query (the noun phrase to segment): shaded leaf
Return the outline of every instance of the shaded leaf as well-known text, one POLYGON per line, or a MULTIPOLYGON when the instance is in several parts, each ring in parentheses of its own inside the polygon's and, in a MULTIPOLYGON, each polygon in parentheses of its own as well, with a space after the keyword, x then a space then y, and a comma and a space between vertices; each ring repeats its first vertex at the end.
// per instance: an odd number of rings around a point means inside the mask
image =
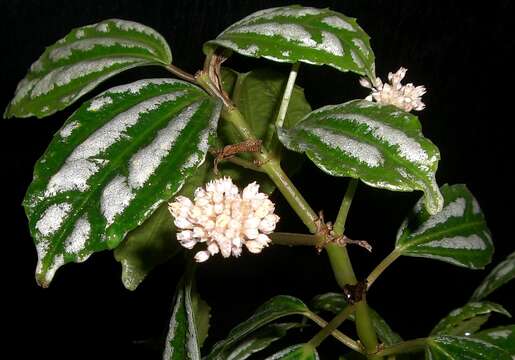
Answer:
POLYGON ((265 360, 318 360, 319 358, 318 354, 315 349, 307 344, 301 344, 297 345, 294 345, 282 350, 275 354, 271 356, 266 358, 265 360))
MULTIPOLYGON (((117 261, 121 263, 122 267, 122 281, 125 287, 130 290, 135 290, 151 270, 170 259, 183 249, 176 240, 175 235, 176 230, 165 202, 141 225, 129 233, 124 240, 114 251, 114 255, 117 261)), ((185 184, 179 193, 184 196, 191 197, 195 189, 203 184, 205 181, 208 169, 208 163, 204 162, 187 180, 185 184)))
MULTIPOLYGON (((275 131, 275 123, 277 112, 280 106, 284 89, 288 78, 287 74, 271 69, 260 69, 245 73, 240 73, 228 68, 222 68, 222 80, 224 88, 243 115, 256 137, 262 140, 264 148, 271 151, 273 142, 277 143, 275 131)), ((222 175, 228 175, 243 186, 255 180, 261 185, 261 191, 268 193, 274 192, 275 186, 267 175, 253 171, 248 170, 236 165, 225 162, 219 165, 222 175)), ((294 86, 285 119, 284 126, 288 129, 310 112, 311 108, 304 95, 304 90, 298 86, 294 86)), ((224 144, 231 144, 243 141, 237 129, 230 122, 221 122, 219 129, 219 136, 223 143, 220 147, 224 144)), ((279 158, 284 155, 285 171, 290 175, 296 172, 302 163, 298 154, 289 152, 285 154, 277 153, 273 155, 279 158)), ((238 156, 248 161, 252 161, 252 155, 243 153, 238 156)))
POLYGON ((235 345, 232 349, 225 351, 226 356, 225 360, 245 360, 253 354, 265 349, 273 343, 286 335, 288 330, 295 328, 300 327, 300 324, 294 323, 277 323, 279 324, 271 323, 256 331, 239 343, 235 345))
POLYGON ((331 175, 358 178, 370 186, 396 191, 405 191, 422 190, 425 194, 425 205, 430 213, 436 213, 442 209, 442 198, 435 179, 440 154, 436 146, 423 136, 418 118, 391 105, 386 106, 364 100, 355 100, 342 104, 323 107, 312 112, 290 129, 279 129, 278 134, 283 144, 291 150, 304 153, 321 169, 331 175))
POLYGON ((48 47, 38 60, 34 62, 25 78, 19 83, 13 99, 6 110, 4 117, 24 117, 35 116, 42 118, 66 107, 107 79, 121 72, 138 66, 151 65, 166 65, 171 63, 172 58, 169 46, 162 36, 151 28, 135 22, 117 19, 110 19, 98 23, 74 29, 66 36, 54 44, 48 47))
POLYGON ((252 316, 232 329, 226 339, 216 343, 211 352, 206 359, 226 360, 226 351, 230 351, 234 346, 256 330, 266 325, 275 320, 286 316, 299 314, 300 315, 305 315, 309 313, 309 310, 303 302, 296 298, 289 296, 280 295, 271 299, 259 307, 252 316))
POLYGON ((129 290, 135 290, 148 274, 154 267, 165 262, 181 251, 181 247, 175 238, 175 228, 166 203, 160 206, 144 223, 134 230, 129 233, 126 238, 114 251, 115 259, 122 264, 122 281, 125 287, 129 290))
POLYGON ((43 156, 35 166, 34 179, 25 196, 24 205, 38 252, 37 281, 45 287, 50 283, 56 270, 65 263, 85 260, 91 253, 118 246, 127 233, 143 223, 161 204, 179 191, 185 182, 204 161, 208 147, 208 139, 215 131, 221 105, 197 87, 179 80, 167 79, 147 79, 110 89, 82 105, 67 121, 56 135, 43 156))
POLYGON ((418 202, 408 217, 401 226, 398 232, 395 249, 403 255, 429 258, 444 261, 456 265, 473 269, 481 269, 490 262, 494 249, 489 230, 482 212, 476 200, 465 185, 444 185, 441 189, 444 199, 444 205, 442 211, 434 215, 430 214, 422 208, 422 199, 418 202))
POLYGON ((490 294, 495 290, 515 278, 515 252, 513 252, 503 261, 496 266, 487 276, 475 291, 472 297, 472 300, 480 300, 484 298, 490 294))
POLYGON ((515 356, 515 325, 510 325, 506 326, 503 326, 490 329, 484 330, 473 335, 473 337, 486 341, 495 345, 501 348, 514 358, 515 356))
POLYGON ((510 313, 505 309, 501 305, 489 302, 471 302, 463 306, 452 311, 435 326, 431 332, 431 335, 454 335, 456 336, 469 335, 477 331, 480 327, 488 318, 491 313, 496 312, 511 317, 510 313))
POLYGON ((502 349, 488 342, 482 340, 465 337, 438 336, 436 337, 428 338, 426 348, 426 359, 431 360, 511 360, 511 357, 502 349))
MULTIPOLYGON (((335 293, 326 293, 315 296, 311 303, 311 308, 315 311, 327 311, 334 314, 340 313, 348 305, 343 294, 335 293)), ((395 344, 403 341, 401 337, 395 332, 394 332, 386 322, 376 311, 369 307, 369 314, 374 328, 378 336, 383 343, 387 345, 395 344)), ((355 322, 355 315, 351 314, 348 319, 355 322)))
POLYGON ((230 26, 215 38, 204 45, 204 52, 209 55, 217 45, 230 49, 242 55, 258 58, 262 57, 274 61, 291 63, 302 62, 318 65, 327 65, 342 71, 351 71, 374 78, 374 55, 369 42, 369 37, 357 23, 355 19, 329 9, 322 9, 293 5, 262 10, 256 12, 230 26))

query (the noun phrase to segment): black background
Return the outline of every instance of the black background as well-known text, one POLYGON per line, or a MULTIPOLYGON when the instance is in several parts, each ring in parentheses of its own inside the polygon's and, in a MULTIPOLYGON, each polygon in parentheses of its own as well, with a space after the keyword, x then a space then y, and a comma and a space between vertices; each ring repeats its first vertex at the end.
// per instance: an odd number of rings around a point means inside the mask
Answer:
MULTIPOLYGON (((513 250, 513 160, 511 124, 513 120, 513 42, 511 33, 513 9, 509 1, 470 2, 390 1, 346 1, 297 1, 302 4, 331 8, 357 18, 361 26, 370 34, 376 56, 377 72, 382 77, 402 65, 408 68, 408 81, 425 85, 429 91, 423 98, 428 108, 419 115, 426 134, 440 149, 442 158, 437 176, 439 183, 466 183, 478 199, 485 213, 496 244, 495 264, 513 250)), ((2 286, 1 290, 3 339, 0 353, 26 359, 31 352, 39 358, 158 359, 167 325, 174 288, 183 268, 180 262, 170 262, 154 271, 135 292, 126 291, 119 280, 120 268, 109 251, 97 254, 84 263, 67 265, 59 271, 49 289, 39 289, 33 278, 36 255, 20 203, 32 176, 32 167, 64 120, 75 109, 76 105, 47 119, 11 119, 2 121, 3 192, 9 201, 3 201, 1 261, 2 286)), ((293 3, 288 1, 186 1, 30 1, 0 0, 1 58, 1 88, 0 107, 5 108, 18 82, 44 49, 75 27, 114 17, 141 22, 158 30, 171 44, 175 64, 192 73, 200 68, 203 60, 201 45, 237 20, 259 9, 293 3)), ((215 259, 199 267, 198 284, 201 294, 213 307, 211 332, 208 345, 224 336, 231 327, 248 316, 261 303, 276 294, 292 294, 307 301, 316 294, 337 289, 325 254, 318 255, 311 249, 289 249, 276 246, 268 249, 261 255, 226 261, 215 259)), ((369 302, 406 338, 424 336, 435 323, 452 309, 464 304, 486 272, 473 271, 426 259, 401 258, 385 272, 369 293, 369 302)), ((348 221, 347 231, 350 238, 368 239, 375 247, 372 255, 358 248, 350 249, 357 274, 362 278, 392 249, 396 230, 406 213, 419 197, 419 193, 393 193, 360 185, 348 221)), ((333 69, 302 65, 299 79, 313 108, 365 96, 367 92, 358 85, 356 75, 340 73, 333 69)), ((346 179, 328 177, 306 162, 303 175, 293 179, 315 209, 324 209, 328 218, 334 218, 346 185, 346 179)), ((150 68, 133 70, 112 79, 95 91, 145 77, 168 76, 163 70, 150 68)), ((275 194, 283 231, 304 231, 302 224, 294 218, 279 194, 275 194)), ((227 64, 243 71, 270 63, 234 56, 227 64)), ((512 285, 501 289, 490 297, 515 311, 512 285)), ((344 349, 329 339, 321 348, 324 358, 333 359, 335 351, 344 349)), ((502 317, 493 316, 493 324, 507 323, 502 317)), ((299 340, 308 340, 310 331, 299 340)))

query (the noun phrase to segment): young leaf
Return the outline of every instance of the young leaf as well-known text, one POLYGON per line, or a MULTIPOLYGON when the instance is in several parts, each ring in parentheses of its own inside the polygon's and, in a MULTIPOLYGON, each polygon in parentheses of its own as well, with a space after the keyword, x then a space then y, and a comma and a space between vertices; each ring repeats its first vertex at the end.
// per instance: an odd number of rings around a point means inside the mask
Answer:
MULTIPOLYGON (((257 138, 263 140, 263 147, 270 151, 272 142, 274 138, 276 116, 287 80, 287 75, 271 69, 260 69, 245 73, 240 73, 228 68, 222 68, 222 79, 224 88, 243 115, 257 138)), ((231 176, 234 180, 246 185, 250 182, 257 181, 261 186, 262 192, 271 193, 276 187, 267 175, 253 171, 249 171, 233 164, 226 162, 219 165, 222 174, 231 176)), ((285 118, 284 126, 288 129, 310 112, 311 108, 304 95, 304 90, 298 86, 294 86, 285 118)), ((231 144, 241 142, 241 138, 236 128, 230 122, 221 122, 219 129, 219 135, 224 144, 231 144)), ((297 171, 302 163, 299 155, 290 151, 285 154, 274 154, 279 158, 283 155, 285 171, 290 175, 297 171)), ((239 154, 238 156, 249 161, 253 161, 250 154, 239 154)))
MULTIPOLYGON (((125 287, 129 290, 135 290, 151 270, 158 265, 165 262, 180 252, 182 248, 176 240, 175 235, 176 230, 166 203, 160 206, 142 225, 127 234, 126 238, 114 251, 115 259, 122 264, 122 281, 125 287)), ((179 193, 190 198, 196 188, 204 184, 208 170, 209 165, 205 161, 186 182, 179 193)))
POLYGON ((492 343, 477 339, 465 337, 441 336, 435 336, 437 337, 428 338, 426 348, 426 359, 435 360, 511 360, 511 356, 501 348, 494 345, 492 343))
POLYGON ((347 176, 360 179, 370 186, 396 191, 405 191, 422 190, 425 194, 425 206, 432 215, 438 212, 442 209, 442 196, 434 179, 440 155, 436 146, 423 136, 418 118, 391 105, 386 106, 364 100, 354 100, 343 104, 323 107, 312 112, 290 129, 279 129, 278 134, 281 141, 287 148, 299 152, 303 152, 320 168, 332 176, 347 176))
POLYGON ((58 268, 65 263, 84 260, 93 252, 116 247, 129 231, 137 227, 156 210, 160 204, 178 192, 188 177, 192 175, 204 160, 208 147, 208 140, 216 128, 221 104, 193 85, 174 79, 148 79, 110 89, 82 105, 67 121, 56 135, 43 156, 35 166, 34 179, 24 199, 24 206, 29 220, 29 224, 38 252, 37 280, 43 286, 47 286, 58 268))
POLYGON ((496 266, 487 276, 475 291, 472 297, 472 300, 480 300, 484 298, 501 286, 505 284, 511 280, 515 278, 515 252, 513 252, 503 261, 496 266))
POLYGON ((115 259, 122 264, 122 281, 125 287, 129 290, 135 290, 151 270, 156 266, 165 262, 172 257, 181 251, 181 247, 175 237, 175 228, 166 203, 164 203, 141 225, 129 233, 126 238, 114 251, 115 259))
POLYGON ((442 335, 467 336, 478 331, 481 325, 488 320, 489 315, 493 312, 496 312, 511 317, 510 313, 505 309, 501 305, 489 302, 471 302, 462 307, 452 311, 435 326, 431 332, 431 335, 442 335))
POLYGON ((232 25, 215 38, 204 45, 204 51, 206 55, 212 52, 218 46, 230 49, 242 55, 258 58, 262 57, 274 61, 291 63, 302 62, 318 65, 327 65, 342 71, 350 71, 374 78, 374 55, 369 43, 369 37, 357 23, 355 19, 328 9, 321 9, 293 5, 262 10, 252 14, 232 25))
POLYGON ((503 326, 491 329, 484 330, 473 335, 473 337, 486 341, 495 345, 501 348, 514 358, 515 358, 515 325, 510 325, 506 326, 503 326))
POLYGON ((243 339, 256 330, 279 318, 291 315, 306 315, 310 311, 303 302, 296 298, 289 296, 280 295, 271 299, 264 304, 260 306, 252 316, 232 329, 226 339, 216 343, 211 352, 206 359, 213 360, 226 360, 227 352, 243 339))
POLYGON ((203 311, 199 312, 198 304, 204 303, 193 289, 194 273, 190 268, 186 273, 179 283, 176 291, 173 310, 171 318, 163 356, 163 360, 200 360, 200 348, 199 329, 198 324, 209 321, 208 312, 203 311))
POLYGON ((33 63, 27 75, 18 85, 14 97, 5 111, 4 117, 26 117, 35 116, 42 118, 66 107, 107 79, 121 72, 138 66, 151 65, 166 65, 171 63, 172 58, 169 46, 163 37, 151 28, 135 22, 116 19, 110 19, 98 23, 74 29, 66 36, 54 44, 48 47, 38 60, 33 63))
POLYGON ((279 323, 277 324, 271 323, 253 333, 242 341, 234 345, 233 348, 225 352, 227 354, 225 360, 243 360, 260 351, 266 348, 276 341, 280 339, 286 335, 288 330, 302 326, 297 323, 279 323))
MULTIPOLYGON (((311 303, 311 307, 313 310, 318 312, 323 311, 327 311, 334 314, 338 314, 348 305, 343 294, 335 293, 326 293, 315 296, 311 303)), ((394 332, 386 322, 376 311, 369 307, 369 314, 374 328, 381 341, 387 345, 395 344, 401 342, 402 338, 395 332, 394 332)), ((348 319, 355 322, 355 317, 352 313, 348 319)))
POLYGON ((297 344, 299 345, 294 345, 282 350, 279 352, 271 356, 266 358, 265 360, 319 360, 318 354, 316 350, 310 346, 306 344, 297 344))
MULTIPOLYGON (((275 129, 275 121, 278 109, 280 105, 285 85, 288 79, 287 75, 275 70, 266 68, 256 70, 246 73, 238 73, 229 69, 223 69, 222 74, 226 73, 226 88, 231 95, 232 99, 245 118, 250 127, 257 138, 263 140, 263 146, 268 149, 275 129), (236 80, 232 80, 234 75, 236 75, 236 80)), ((293 126, 311 111, 311 107, 307 101, 304 94, 304 89, 299 86, 294 86, 285 118, 284 123, 284 128, 289 128, 293 126)), ((237 131, 230 123, 223 123, 222 130, 230 142, 236 142, 240 139, 237 131)))
POLYGON ((422 208, 422 199, 418 202, 408 217, 401 226, 398 232, 396 243, 396 250, 405 256, 424 257, 444 261, 456 265, 473 269, 481 269, 490 262, 493 252, 493 244, 482 212, 476 200, 465 185, 444 185, 441 189, 444 199, 444 206, 441 212, 431 215, 422 208))

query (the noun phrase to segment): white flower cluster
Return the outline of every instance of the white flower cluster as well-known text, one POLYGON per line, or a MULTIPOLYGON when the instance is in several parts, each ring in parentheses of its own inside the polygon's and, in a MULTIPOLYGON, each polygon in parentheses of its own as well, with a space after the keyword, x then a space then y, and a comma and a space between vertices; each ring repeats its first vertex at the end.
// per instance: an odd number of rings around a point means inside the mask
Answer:
POLYGON ((193 202, 185 196, 179 196, 169 204, 169 210, 174 218, 174 222, 178 230, 177 239, 183 247, 191 249, 198 243, 206 243, 208 249, 196 252, 195 259, 198 263, 205 261, 211 256, 220 252, 225 259, 231 255, 238 257, 241 253, 244 244, 251 253, 258 253, 272 241, 267 235, 274 231, 279 218, 274 212, 275 207, 266 194, 259 192, 259 185, 254 182, 245 187, 241 194, 230 178, 226 177, 221 179, 214 180, 206 184, 205 189, 200 187, 195 190, 193 202))
POLYGON ((425 105, 420 98, 427 92, 424 86, 415 86, 411 83, 404 85, 400 84, 408 70, 402 67, 395 73, 389 73, 388 76, 389 83, 383 83, 379 77, 376 78, 373 83, 365 78, 360 78, 360 84, 364 87, 371 89, 372 93, 365 100, 374 101, 384 104, 390 104, 409 112, 413 110, 419 111, 424 109, 425 105))

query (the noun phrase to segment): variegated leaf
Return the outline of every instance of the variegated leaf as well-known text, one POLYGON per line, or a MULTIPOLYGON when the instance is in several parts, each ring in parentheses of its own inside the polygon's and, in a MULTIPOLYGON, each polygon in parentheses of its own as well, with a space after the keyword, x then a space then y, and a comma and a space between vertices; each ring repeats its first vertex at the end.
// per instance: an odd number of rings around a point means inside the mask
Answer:
POLYGON ((343 104, 323 107, 312 112, 290 129, 279 129, 278 134, 281 141, 289 149, 304 153, 322 170, 334 176, 347 176, 360 179, 370 186, 397 191, 423 190, 425 194, 425 206, 430 213, 435 214, 442 209, 442 197, 435 179, 435 175, 440 157, 438 148, 421 133, 421 126, 417 117, 390 105, 387 106, 364 100, 354 100, 343 104))
MULTIPOLYGON (((155 267, 167 261, 185 249, 175 240, 176 229, 166 203, 164 203, 141 225, 127 234, 123 242, 114 249, 114 256, 117 261, 121 263, 122 269, 122 281, 125 287, 130 290, 135 290, 148 274, 155 267)), ((208 169, 210 170, 209 161, 205 161, 202 165, 197 168, 194 174, 188 178, 181 190, 177 195, 182 195, 191 198, 196 188, 206 183, 208 169)))
POLYGON ((271 323, 255 332, 239 343, 235 344, 232 348, 225 352, 227 354, 225 360, 244 360, 256 353, 265 349, 273 343, 286 335, 288 330, 300 327, 302 324, 294 323, 271 323))
POLYGON ((271 356, 266 358, 265 360, 320 360, 317 351, 312 347, 306 344, 297 344, 299 345, 294 345, 282 350, 271 356))
POLYGON ((496 266, 487 276, 475 291, 472 297, 473 300, 481 300, 487 296, 499 287, 514 279, 515 279, 515 252, 513 252, 503 261, 496 266))
POLYGON ((281 295, 271 299, 259 307, 252 316, 232 329, 226 339, 216 343, 211 352, 206 358, 206 360, 226 360, 228 355, 235 346, 255 331, 275 320, 285 316, 296 315, 308 315, 310 312, 306 305, 300 300, 294 297, 281 295))
POLYGON ((125 70, 144 65, 166 65, 171 63, 172 58, 169 46, 163 37, 151 28, 135 22, 117 19, 110 19, 98 23, 74 29, 66 36, 54 44, 48 47, 38 60, 33 63, 27 75, 18 85, 13 99, 8 106, 4 115, 6 117, 24 117, 35 116, 42 118, 66 107, 107 79, 125 70))
MULTIPOLYGON (((348 304, 343 293, 326 293, 315 296, 312 301, 310 307, 314 311, 327 311, 336 315, 342 311, 348 304)), ((395 344, 401 342, 402 338, 394 331, 391 328, 387 323, 376 311, 369 307, 369 314, 374 328, 379 338, 384 344, 389 345, 395 344)), ((350 314, 348 320, 355 321, 355 314, 350 314)))
POLYGON ((215 47, 219 46, 230 49, 242 55, 258 58, 262 57, 274 61, 291 63, 302 62, 318 65, 327 65, 342 71, 351 71, 374 78, 374 55, 370 46, 369 37, 357 23, 355 19, 329 9, 321 9, 292 5, 293 6, 279 7, 258 11, 237 22, 225 30, 215 39, 208 42, 204 45, 204 52, 209 55, 215 47))
POLYGON ((485 219, 477 201, 465 185, 444 185, 441 189, 444 199, 444 205, 442 211, 434 215, 430 214, 422 208, 422 199, 418 202, 408 217, 401 226, 397 234, 396 251, 403 255, 418 257, 424 257, 444 261, 456 265, 473 269, 479 269, 490 263, 494 248, 485 219))
POLYGON ((177 287, 175 295, 173 311, 171 317, 163 355, 163 360, 200 360, 201 329, 197 326, 209 320, 209 313, 198 312, 198 304, 205 304, 193 289, 193 269, 188 269, 177 287))
POLYGON ((67 121, 56 135, 43 156, 35 166, 34 179, 24 199, 24 204, 38 252, 37 281, 45 287, 50 283, 56 270, 65 263, 84 260, 93 252, 116 247, 128 232, 142 223, 163 202, 178 192, 186 180, 204 160, 208 147, 208 139, 215 130, 221 105, 197 87, 181 81, 170 79, 147 79, 110 89, 82 105, 67 121))
POLYGON ((473 337, 486 341, 500 347, 504 350, 515 359, 515 325, 508 325, 484 330, 473 335, 473 337))
POLYGON ((493 312, 499 313, 511 317, 510 313, 503 307, 501 305, 490 302, 471 302, 462 307, 452 311, 435 326, 430 335, 442 335, 467 336, 479 330, 481 325, 488 320, 489 315, 493 312), (480 318, 477 322, 472 320, 480 318))
POLYGON ((442 336, 435 336, 437 337, 428 338, 426 345, 426 359, 429 360, 512 360, 510 355, 501 348, 483 340, 466 337, 442 336))

